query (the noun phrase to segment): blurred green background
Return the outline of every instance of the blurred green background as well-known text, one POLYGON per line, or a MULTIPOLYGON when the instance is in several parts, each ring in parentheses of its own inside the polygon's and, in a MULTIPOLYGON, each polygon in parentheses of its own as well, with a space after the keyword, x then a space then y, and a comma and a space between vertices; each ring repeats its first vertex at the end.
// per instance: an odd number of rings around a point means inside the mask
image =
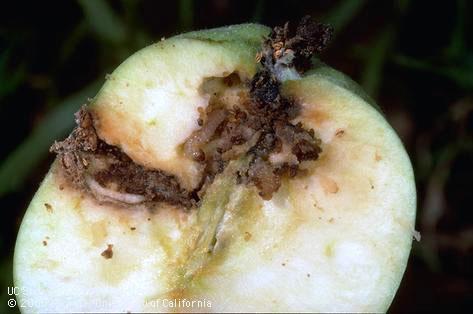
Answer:
POLYGON ((26 207, 53 159, 47 150, 52 142, 65 136, 73 126, 73 113, 96 92, 107 74, 133 52, 154 42, 182 31, 253 21, 273 26, 282 24, 288 20, 296 21, 306 14, 333 25, 336 31, 334 41, 322 56, 322 60, 353 77, 378 101, 386 116, 401 137, 414 164, 418 193, 417 229, 422 233, 422 240, 414 243, 413 252, 399 292, 391 308, 392 313, 418 312, 473 311, 473 140, 473 3, 469 1, 351 1, 277 1, 183 0, 174 2, 117 0, 37 1, 3 1, 0 11, 0 126, 3 137, 0 147, 0 193, 2 217, 0 275, 1 287, 0 312, 7 313, 7 287, 12 285, 12 256, 17 231, 26 207))

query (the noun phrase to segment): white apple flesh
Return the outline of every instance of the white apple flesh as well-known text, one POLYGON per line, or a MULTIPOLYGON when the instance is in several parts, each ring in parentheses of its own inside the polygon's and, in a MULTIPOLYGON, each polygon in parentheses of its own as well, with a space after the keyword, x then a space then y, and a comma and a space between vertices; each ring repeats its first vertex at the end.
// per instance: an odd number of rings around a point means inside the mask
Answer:
MULTIPOLYGON (((17 239, 14 262, 14 279, 21 292, 18 297, 22 312, 69 312, 242 311, 383 312, 387 310, 398 288, 408 260, 414 230, 416 195, 412 167, 400 140, 384 118, 359 91, 352 81, 330 68, 320 65, 298 79, 283 83, 283 94, 295 98, 303 107, 296 121, 313 130, 322 142, 322 153, 318 160, 304 164, 308 174, 285 181, 269 201, 262 200, 255 189, 244 185, 236 185, 226 171, 218 176, 206 193, 200 207, 190 211, 164 204, 152 211, 142 206, 118 206, 99 202, 90 195, 71 187, 60 174, 58 161, 54 163, 27 210, 17 239), (199 255, 207 246, 200 244, 206 232, 216 235, 215 247, 210 255, 199 255)), ((154 44, 136 53, 115 70, 89 106, 96 118, 95 126, 101 139, 120 148, 138 164, 172 173, 188 188, 196 187, 199 170, 197 164, 182 153, 182 144, 197 129, 198 107, 207 107, 210 96, 200 88, 206 79, 237 73, 242 80, 249 80, 257 70, 255 55, 269 29, 261 25, 248 24, 185 34, 154 44)), ((238 102, 238 94, 227 94, 238 102)))

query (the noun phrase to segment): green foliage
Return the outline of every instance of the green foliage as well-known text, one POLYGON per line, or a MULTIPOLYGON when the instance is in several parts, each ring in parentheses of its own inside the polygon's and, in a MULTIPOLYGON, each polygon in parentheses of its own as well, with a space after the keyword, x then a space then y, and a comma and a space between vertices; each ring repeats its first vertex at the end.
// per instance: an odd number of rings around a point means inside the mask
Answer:
POLYGON ((339 1, 335 7, 329 12, 325 16, 323 20, 327 23, 331 24, 334 28, 336 34, 342 31, 355 16, 357 16, 365 4, 367 0, 347 0, 345 1, 339 1))
POLYGON ((13 264, 12 260, 3 260, 0 264, 0 286, 2 289, 0 293, 0 309, 1 313, 8 314, 19 313, 19 306, 10 307, 7 302, 11 299, 15 299, 15 295, 8 295, 8 287, 13 287, 13 264))
POLYGON ((64 137, 72 128, 74 124, 73 115, 87 99, 87 97, 95 95, 99 88, 101 82, 97 81, 87 86, 82 90, 77 93, 70 96, 56 106, 31 133, 0 165, 0 196, 15 190, 20 187, 31 172, 38 164, 48 151, 49 146, 57 139, 64 137))
POLYGON ((23 79, 25 74, 25 65, 21 64, 14 72, 13 74, 10 74, 7 68, 8 62, 11 58, 11 49, 7 49, 0 53, 0 101, 6 96, 11 93, 15 91, 18 86, 23 79))
POLYGON ((193 4, 193 0, 179 0, 179 24, 181 31, 186 31, 191 30, 191 29, 193 25, 193 10, 194 12, 193 4))
POLYGON ((407 69, 427 72, 431 74, 443 77, 453 81, 456 84, 463 89, 468 90, 473 90, 473 54, 469 53, 462 58, 456 59, 447 59, 446 65, 439 65, 437 62, 433 61, 420 60, 415 58, 403 55, 397 55, 393 56, 392 61, 396 64, 407 69))
POLYGON ((106 1, 102 0, 77 0, 83 9, 84 15, 88 25, 95 34, 101 39, 106 42, 117 44, 123 43, 126 37, 126 28, 122 22, 110 7, 106 1))
POLYGON ((372 44, 371 48, 365 57, 364 64, 364 70, 361 76, 361 84, 367 93, 374 98, 377 98, 380 84, 381 86, 383 75, 383 68, 390 51, 394 38, 394 31, 392 26, 388 26, 388 28, 379 34, 372 44))

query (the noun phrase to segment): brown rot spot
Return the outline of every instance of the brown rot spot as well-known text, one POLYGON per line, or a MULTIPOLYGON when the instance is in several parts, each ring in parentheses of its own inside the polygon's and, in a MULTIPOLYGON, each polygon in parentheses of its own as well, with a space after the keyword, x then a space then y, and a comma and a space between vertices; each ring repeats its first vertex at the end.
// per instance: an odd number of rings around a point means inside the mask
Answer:
POLYGON ((113 256, 113 246, 112 244, 108 244, 107 247, 107 249, 102 252, 101 255, 103 257, 106 259, 111 259, 113 256))
POLYGON ((136 230, 136 227, 131 227, 130 230, 132 231, 136 230))
POLYGON ((345 130, 341 129, 337 129, 335 133, 336 138, 337 137, 341 137, 345 134, 345 130))
POLYGON ((43 246, 47 246, 47 244, 48 244, 46 240, 44 240, 42 241, 43 245, 43 246))
POLYGON ((252 235, 250 232, 245 232, 244 236, 244 240, 247 241, 249 241, 251 239, 252 235))
POLYGON ((53 207, 48 203, 44 203, 44 205, 46 209, 49 213, 52 213, 53 211, 53 207))
POLYGON ((339 190, 339 188, 337 184, 334 180, 329 177, 321 175, 319 179, 321 185, 323 189, 326 194, 334 194, 338 192, 339 190))
POLYGON ((377 162, 381 160, 382 160, 382 156, 376 151, 374 158, 376 162, 377 160, 377 162))
POLYGON ((304 112, 303 113, 304 117, 309 120, 313 123, 319 126, 323 123, 330 119, 329 118, 328 114, 318 109, 313 109, 311 110, 307 110, 304 112))

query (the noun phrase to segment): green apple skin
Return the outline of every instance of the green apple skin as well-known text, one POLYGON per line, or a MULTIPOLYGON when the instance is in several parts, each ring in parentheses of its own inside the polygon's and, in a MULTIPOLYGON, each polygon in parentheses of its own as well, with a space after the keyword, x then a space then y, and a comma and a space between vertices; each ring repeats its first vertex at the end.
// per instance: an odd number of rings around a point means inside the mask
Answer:
MULTIPOLYGON (((320 64, 299 79, 283 83, 283 94, 297 99, 302 108, 297 120, 313 130, 322 141, 323 153, 317 161, 305 164, 308 174, 285 182, 270 201, 262 200, 254 189, 232 184, 228 176, 219 176, 205 196, 201 209, 187 211, 164 204, 154 212, 138 206, 122 207, 99 203, 90 196, 68 186, 60 174, 57 160, 52 166, 25 214, 16 244, 14 263, 14 280, 21 291, 18 300, 22 312, 85 312, 89 311, 138 312, 208 311, 351 312, 386 312, 394 297, 407 264, 414 229, 416 196, 412 167, 400 140, 384 118, 354 82, 339 72, 320 64), (217 210, 224 215, 216 233, 216 246, 210 257, 193 269, 191 278, 185 276, 191 266, 189 258, 196 245, 196 238, 206 227, 205 214, 217 210), (107 260, 101 254, 109 244, 113 245, 113 257, 107 260)), ((134 54, 114 71, 89 107, 98 119, 96 126, 99 136, 110 144, 118 146, 137 163, 174 173, 186 186, 193 187, 198 169, 178 150, 184 140, 197 128, 197 107, 206 105, 209 97, 198 90, 205 78, 226 76, 236 71, 242 79, 252 78, 257 69, 255 55, 268 28, 260 25, 245 24, 184 34, 157 43, 134 54)))

